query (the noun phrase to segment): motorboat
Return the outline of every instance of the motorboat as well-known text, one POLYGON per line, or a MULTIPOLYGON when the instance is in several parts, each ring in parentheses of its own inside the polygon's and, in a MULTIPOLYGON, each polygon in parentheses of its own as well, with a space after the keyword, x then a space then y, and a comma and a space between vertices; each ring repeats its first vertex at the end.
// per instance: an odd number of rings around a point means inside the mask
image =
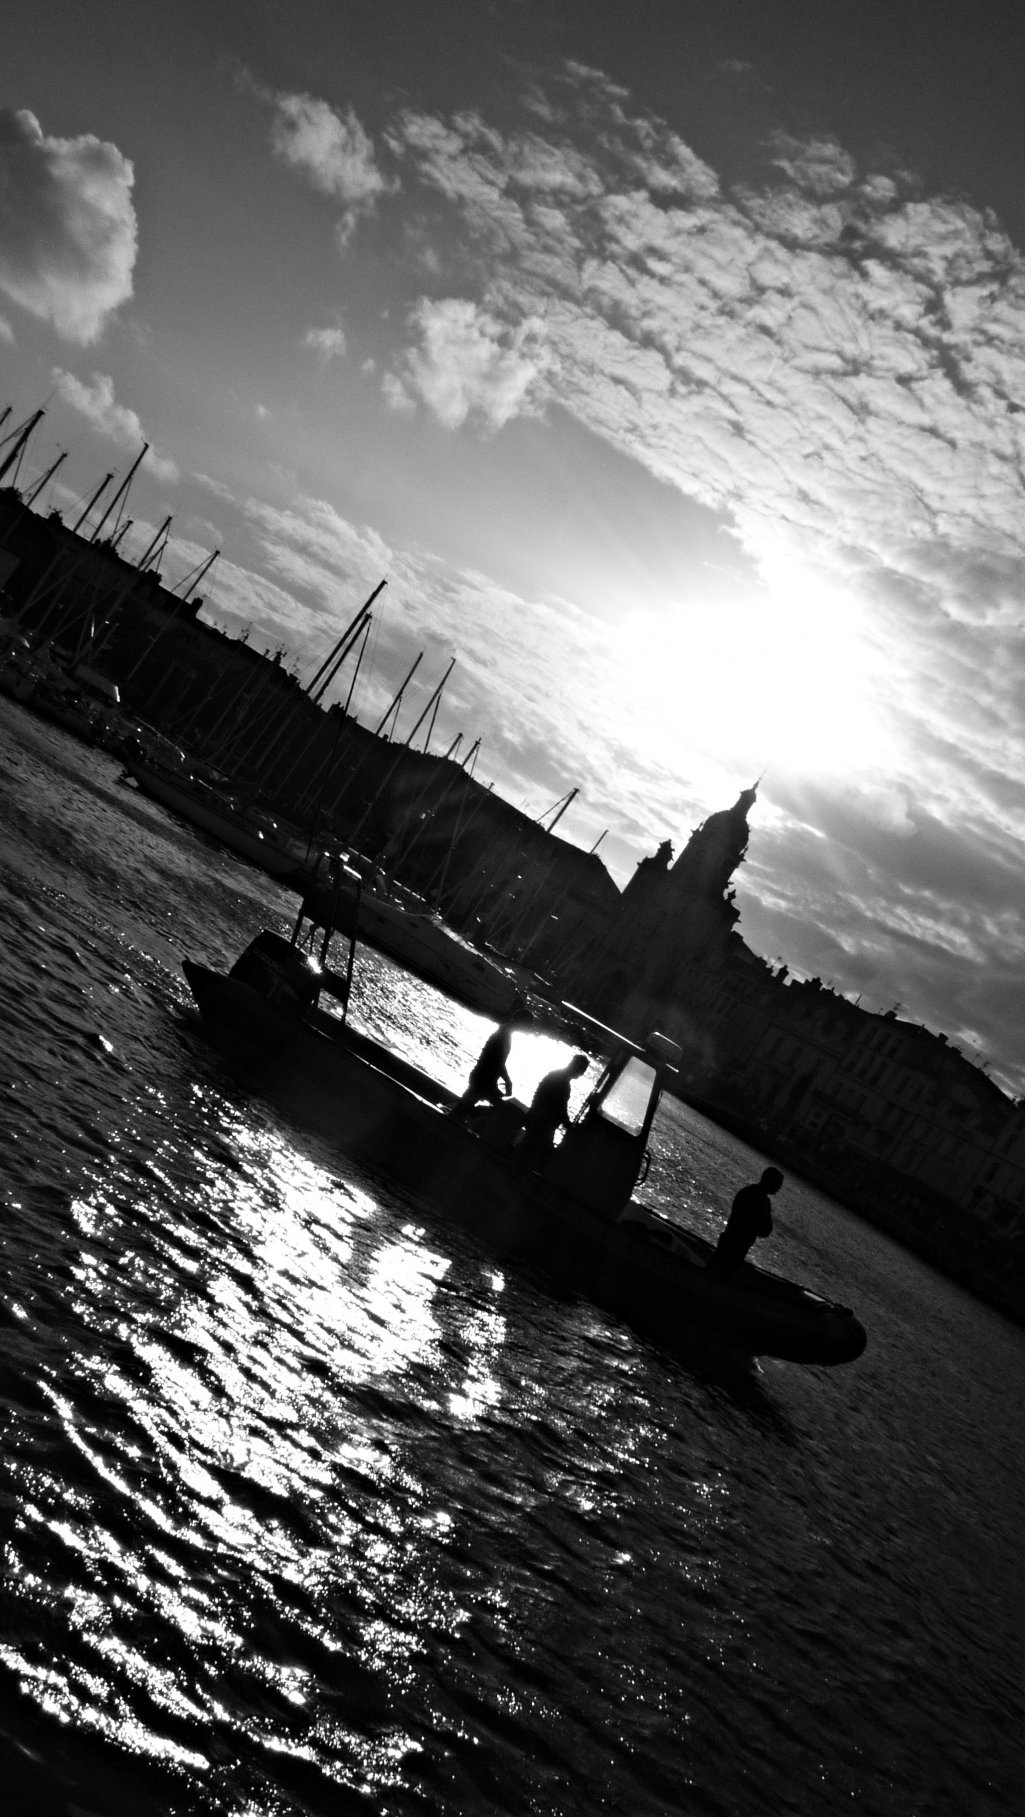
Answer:
POLYGON ((557 1147, 534 1165, 527 1164, 521 1145, 525 1108, 511 1098, 465 1118, 455 1093, 348 1020, 357 918, 350 910, 347 962, 341 971, 329 964, 332 929, 325 930, 319 958, 302 945, 302 912, 291 937, 262 930, 227 972, 185 959, 184 972, 204 1024, 251 1081, 292 1119, 419 1194, 501 1253, 529 1258, 563 1287, 583 1294, 672 1352, 777 1357, 801 1363, 831 1365, 854 1361, 866 1347, 866 1332, 850 1310, 745 1262, 734 1279, 720 1280, 707 1270, 711 1246, 634 1197, 650 1163, 649 1140, 658 1104, 680 1058, 677 1046, 657 1032, 641 1045, 619 1038, 604 1045, 611 1055, 557 1147))

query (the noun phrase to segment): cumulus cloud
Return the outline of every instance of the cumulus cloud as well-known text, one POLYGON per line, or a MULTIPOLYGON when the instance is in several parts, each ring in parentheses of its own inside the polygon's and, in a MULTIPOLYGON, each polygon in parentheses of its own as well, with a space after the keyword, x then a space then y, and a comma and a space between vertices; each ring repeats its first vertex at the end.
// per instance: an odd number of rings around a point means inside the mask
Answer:
POLYGON ((308 329, 303 338, 303 346, 315 352, 320 359, 326 363, 333 359, 340 359, 344 357, 347 349, 347 337, 341 324, 337 322, 333 325, 308 329))
MULTIPOLYGON (((994 584, 1005 597, 1021 580, 1020 490, 1025 451, 1025 262, 991 217, 963 202, 925 197, 905 172, 859 172, 849 154, 830 139, 773 141, 761 182, 723 192, 714 174, 664 124, 626 115, 621 98, 595 81, 586 90, 587 139, 572 119, 541 153, 534 134, 503 133, 477 115, 402 117, 392 136, 419 181, 451 205, 466 269, 475 271, 481 306, 511 328, 544 320, 546 392, 590 427, 693 496, 733 518, 755 552, 782 530, 835 562, 850 556, 900 580, 931 580, 946 610, 968 620, 989 609, 994 584), (936 556, 953 541, 960 564, 936 556), (999 576, 984 571, 994 556, 1003 560, 999 576)), ((420 314, 411 322, 422 361, 425 327, 445 318, 420 314)))
POLYGON ((36 317, 49 322, 64 339, 87 346, 98 338, 113 312, 130 298, 136 251, 136 218, 132 202, 133 166, 116 147, 89 134, 66 138, 47 136, 31 111, 0 109, 0 286, 7 296, 36 317))
POLYGON ((424 298, 411 310, 409 326, 416 339, 398 372, 389 375, 385 394, 394 406, 403 407, 415 397, 427 405, 447 428, 456 429, 472 414, 492 431, 530 408, 530 401, 547 363, 540 321, 528 317, 513 329, 467 299, 450 298, 433 301, 424 298))
MULTIPOLYGON (((850 753, 861 779, 853 797, 839 772, 797 812, 795 766, 771 768, 765 798, 786 804, 773 826, 773 870, 795 884, 775 892, 767 864, 744 869, 740 894, 755 943, 787 937, 834 967, 840 984, 873 975, 878 999, 906 967, 922 1013, 941 1021, 941 981, 961 966, 960 1028, 1008 1029, 991 994, 964 981, 1005 976, 1006 909, 985 906, 971 879, 1019 877, 1025 830, 1025 517, 1025 259, 992 214, 961 197, 933 195, 900 163, 864 167, 832 136, 775 136, 745 181, 726 186, 666 123, 644 113, 600 73, 573 67, 556 95, 509 123, 467 109, 450 117, 408 111, 393 123, 388 143, 460 283, 461 299, 419 305, 409 318, 406 349, 387 382, 393 402, 424 402, 453 427, 465 422, 493 370, 488 347, 514 348, 517 333, 543 322, 543 354, 523 383, 499 387, 501 419, 554 404, 723 520, 763 579, 784 654, 802 659, 785 606, 788 574, 856 605, 876 660, 870 698, 878 735, 850 753), (934 822, 954 828, 973 861, 961 869, 941 846, 944 888, 933 888, 910 864, 934 822)), ((631 794, 638 827, 650 826, 680 788, 680 767, 708 759, 666 715, 679 757, 631 794)), ((723 688, 718 738, 738 766, 772 764, 772 748, 753 748, 729 687, 723 688)), ((847 689, 846 661, 826 644, 807 688, 816 688, 826 735, 832 691, 847 689)), ((702 637, 689 621, 690 668, 700 673, 702 637)), ((659 751, 637 714, 638 749, 659 751)))
POLYGON ((377 162, 373 142, 351 107, 341 114, 324 101, 307 94, 281 92, 267 97, 274 107, 270 142, 277 158, 307 180, 314 189, 342 206, 339 229, 343 241, 347 240, 360 216, 369 213, 389 186, 377 162))
MULTIPOLYGON (((137 452, 146 439, 140 419, 135 411, 117 402, 112 379, 108 375, 96 372, 87 384, 69 372, 55 367, 51 375, 57 393, 65 404, 86 418, 95 430, 120 446, 137 452)), ((177 483, 179 473, 175 463, 155 450, 151 443, 144 465, 152 476, 167 483, 177 483)))
POLYGON ((747 933, 761 952, 785 957, 805 973, 833 981, 876 1012, 900 1002, 902 1014, 948 1032, 969 1054, 982 1045, 1008 1088, 1021 1090, 1021 1029, 1025 1012, 1025 934, 1020 916, 1021 840, 1001 835, 986 823, 949 825, 913 804, 913 824, 865 830, 856 813, 812 785, 779 789, 785 812, 760 811, 748 863, 753 875, 744 916, 747 933))
POLYGON ((0 339, 10 345, 13 345, 15 340, 13 328, 6 318, 0 316, 0 339))

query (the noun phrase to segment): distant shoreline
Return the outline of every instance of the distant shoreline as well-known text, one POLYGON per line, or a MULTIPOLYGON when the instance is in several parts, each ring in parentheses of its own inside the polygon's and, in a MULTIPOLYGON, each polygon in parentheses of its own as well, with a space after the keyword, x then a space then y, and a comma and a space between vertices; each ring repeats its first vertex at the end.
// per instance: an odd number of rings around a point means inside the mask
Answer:
POLYGON ((811 1155, 784 1139, 774 1139, 769 1131, 739 1114, 702 1097, 678 1090, 674 1095, 698 1113, 829 1196, 1014 1323, 1025 1328, 1025 1247, 1010 1240, 1003 1242, 988 1229, 965 1228, 966 1215, 962 1208, 938 1194, 930 1194, 908 1182, 854 1180, 840 1171, 847 1166, 872 1169, 872 1159, 851 1153, 849 1160, 811 1155), (900 1205, 893 1198, 901 1191, 913 1196, 900 1205))

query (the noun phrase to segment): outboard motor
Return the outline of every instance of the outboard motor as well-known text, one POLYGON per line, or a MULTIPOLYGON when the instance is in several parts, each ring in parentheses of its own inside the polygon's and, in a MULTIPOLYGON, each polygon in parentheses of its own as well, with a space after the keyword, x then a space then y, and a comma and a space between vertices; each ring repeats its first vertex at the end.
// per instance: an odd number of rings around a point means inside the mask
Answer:
POLYGON ((251 942, 232 967, 229 975, 254 989, 269 1002, 284 1010, 294 1009, 299 1017, 316 1005, 320 989, 321 968, 313 958, 279 934, 264 929, 251 942))

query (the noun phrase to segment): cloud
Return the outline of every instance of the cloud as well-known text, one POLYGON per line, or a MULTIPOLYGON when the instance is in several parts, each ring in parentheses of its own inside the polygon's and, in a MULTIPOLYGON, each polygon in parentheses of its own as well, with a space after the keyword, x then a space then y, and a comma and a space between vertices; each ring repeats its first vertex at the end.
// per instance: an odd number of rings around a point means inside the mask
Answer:
POLYGON ((351 107, 342 115, 325 102, 308 94, 282 92, 262 95, 274 106, 271 134, 272 150, 283 163, 306 179, 313 189, 342 205, 339 233, 344 244, 361 215, 369 214, 389 186, 377 163, 373 143, 351 107))
MULTIPOLYGON (((84 383, 71 373, 55 367, 51 375, 57 393, 65 404, 86 418, 98 432, 122 447, 132 448, 137 452, 146 438, 137 412, 115 401, 113 382, 109 375, 94 373, 90 384, 84 383)), ((176 483, 180 476, 175 462, 162 455, 150 445, 144 466, 151 476, 166 483, 176 483)))
MULTIPOLYGON (((470 739, 483 728, 490 773, 509 799, 581 786, 576 814, 615 820, 623 874, 665 835, 676 842, 768 765, 737 894, 749 943, 880 1007, 893 1002, 968 1042, 983 1033, 1011 1076, 1025 1080, 1021 986, 1025 940, 1017 907, 1025 832, 1025 518, 1025 260, 992 215, 961 197, 934 195, 897 162, 864 166, 833 136, 775 136, 751 156, 746 181, 727 183, 670 128, 597 72, 569 65, 562 79, 512 114, 401 112, 379 142, 403 180, 390 184, 359 121, 307 96, 274 97, 276 154, 353 221, 361 212, 394 210, 414 305, 394 311, 402 342, 360 361, 395 410, 429 410, 444 426, 493 432, 522 414, 546 417, 551 465, 572 444, 575 488, 587 495, 594 437, 708 510, 745 553, 737 600, 625 602, 619 628, 570 599, 526 596, 482 573, 394 547, 315 500, 245 505, 244 554, 225 570, 238 613, 283 639, 299 634, 317 655, 386 572, 360 714, 375 720, 418 647, 437 665, 457 654, 445 708, 470 739)), ((304 344, 330 358, 332 330, 310 329, 304 344)), ((516 472, 505 436, 503 478, 516 472)))
POLYGON ((0 109, 0 290, 37 318, 50 322, 62 338, 87 346, 99 337, 113 312, 130 298, 136 251, 136 218, 132 202, 133 166, 115 146, 88 134, 69 139, 46 136, 32 112, 0 109))
MULTIPOLYGON (((219 563, 211 590, 213 611, 258 624, 261 634, 298 652, 304 668, 312 669, 380 579, 389 583, 374 607, 373 649, 363 666, 355 708, 364 723, 376 723, 418 650, 426 653, 407 706, 432 689, 453 655, 457 663, 446 689, 436 748, 463 731, 466 748, 479 733, 484 738, 479 774, 495 781, 509 800, 546 791, 557 798, 574 782, 595 801, 603 800, 605 752, 595 747, 589 722, 590 702, 612 686, 616 648, 572 602, 530 600, 467 568, 456 568, 426 554, 390 546, 370 527, 348 521, 328 501, 297 495, 286 507, 250 497, 236 526, 224 526, 234 556, 219 563)), ((344 691, 352 675, 349 670, 338 685, 344 691)))
POLYGON ((799 969, 833 983, 877 1012, 900 1000, 902 1013, 947 1032, 969 1053, 981 1046, 999 1059, 996 1070, 1009 1088, 1021 1090, 1021 1030, 1025 1013, 1025 937, 1020 915, 1021 853, 1019 840, 997 835, 987 826, 948 825, 909 803, 910 828, 865 830, 831 798, 806 788, 797 797, 781 791, 796 815, 756 811, 757 824, 747 866, 756 873, 744 914, 745 927, 760 951, 795 962, 795 945, 800 945, 799 969))
MULTIPOLYGON (((748 547, 759 555, 783 535, 831 565, 856 557, 882 577, 922 580, 930 568, 946 609, 968 619, 986 607, 977 585, 980 563, 1001 556, 1004 592, 1018 586, 1023 546, 1019 500, 1025 445, 1025 262, 992 218, 961 201, 925 197, 905 172, 858 172, 851 156, 832 140, 774 140, 760 181, 723 192, 714 174, 661 121, 626 115, 618 92, 593 81, 582 93, 587 138, 572 118, 542 153, 536 133, 502 132, 476 115, 401 117, 391 136, 420 185, 445 199, 482 319, 503 321, 510 336, 533 321, 545 322, 545 395, 695 499, 732 516, 748 547), (936 555, 953 539, 963 570, 936 555)), ((416 356, 431 366, 424 330, 446 319, 419 313, 412 320, 416 356)))
POLYGON ((512 329, 469 300, 449 298, 433 301, 424 298, 412 309, 408 323, 417 340, 407 352, 399 372, 389 375, 385 394, 394 407, 403 407, 416 398, 425 403, 448 429, 459 428, 472 413, 491 431, 530 409, 530 400, 547 362, 541 325, 537 318, 527 318, 512 329))
POLYGON ((14 332, 10 324, 5 317, 0 316, 0 339, 8 344, 13 345, 15 340, 14 332))
POLYGON ((179 537, 184 535, 205 545, 207 555, 214 547, 221 548, 224 542, 223 532, 210 519, 194 513, 186 515, 176 521, 176 530, 179 537))
POLYGON ((308 329, 303 337, 303 346, 314 351, 324 363, 344 357, 347 349, 347 340, 345 331, 339 322, 331 326, 308 329))
POLYGON ((748 638, 716 670, 714 715, 700 698, 711 643, 699 616, 680 614, 664 652, 667 613, 644 624, 648 707, 630 699, 630 677, 604 677, 623 749, 641 758, 617 777, 618 802, 637 829, 679 836, 684 796, 713 785, 717 737, 719 777, 771 764, 760 813, 788 804, 739 880, 745 927, 757 948, 830 960, 840 985, 874 979, 876 997, 911 999, 942 1027, 943 980, 961 1031, 991 1027, 1004 1055, 1025 1055, 985 978, 1006 980, 1023 955, 1000 892, 1021 873, 1025 837, 1025 517, 1025 259, 994 216, 963 197, 931 194, 898 160, 864 166, 833 136, 774 136, 750 162, 747 180, 725 185, 665 122, 643 112, 600 73, 573 66, 523 117, 404 112, 392 124, 387 143, 403 169, 403 197, 459 278, 460 298, 418 304, 387 386, 393 403, 425 403, 454 428, 477 413, 483 425, 554 407, 719 516, 762 581, 767 634, 760 700, 738 684, 752 668, 748 638), (778 763, 770 742, 773 704, 783 749, 803 700, 823 749, 778 763), (494 347, 535 362, 488 416, 494 347), (856 624, 866 655, 854 700, 848 644, 831 642, 830 613, 856 624), (791 609, 795 589, 819 605, 816 665, 805 661, 808 636, 791 609), (848 768, 829 764, 829 743, 849 706, 848 768), (950 843, 925 842, 932 825, 951 828, 950 843), (936 854, 936 878, 919 869, 926 848, 936 854), (781 662, 798 685, 776 691, 781 662))
MULTIPOLYGON (((241 528, 224 527, 236 555, 218 571, 213 607, 302 653, 303 668, 313 667, 378 580, 388 578, 388 589, 375 608, 374 654, 364 666, 355 708, 364 723, 376 724, 416 650, 426 650, 421 687, 429 692, 453 653, 458 660, 447 690, 437 742, 484 733, 481 774, 514 802, 581 787, 572 834, 585 843, 602 831, 612 804, 622 832, 649 847, 668 832, 679 847, 705 814, 735 797, 738 777, 720 762, 682 784, 677 761, 656 762, 641 723, 652 694, 638 701, 636 724, 623 719, 623 645, 617 627, 604 627, 571 601, 526 599, 478 572, 388 545, 372 528, 347 521, 327 501, 298 496, 286 507, 249 499, 241 528), (595 702, 601 702, 602 735, 596 736, 595 702)), ((781 775, 755 809, 751 851, 742 875, 745 932, 756 949, 824 978, 880 1009, 899 998, 908 1011, 969 1044, 980 1039, 1005 1058, 1019 1050, 1025 943, 1017 911, 1023 791, 980 768, 957 780, 962 792, 971 782, 976 816, 969 826, 926 808, 911 787, 853 779, 839 794, 825 783, 781 775)), ((419 676, 406 703, 411 718, 422 703, 419 676)))

